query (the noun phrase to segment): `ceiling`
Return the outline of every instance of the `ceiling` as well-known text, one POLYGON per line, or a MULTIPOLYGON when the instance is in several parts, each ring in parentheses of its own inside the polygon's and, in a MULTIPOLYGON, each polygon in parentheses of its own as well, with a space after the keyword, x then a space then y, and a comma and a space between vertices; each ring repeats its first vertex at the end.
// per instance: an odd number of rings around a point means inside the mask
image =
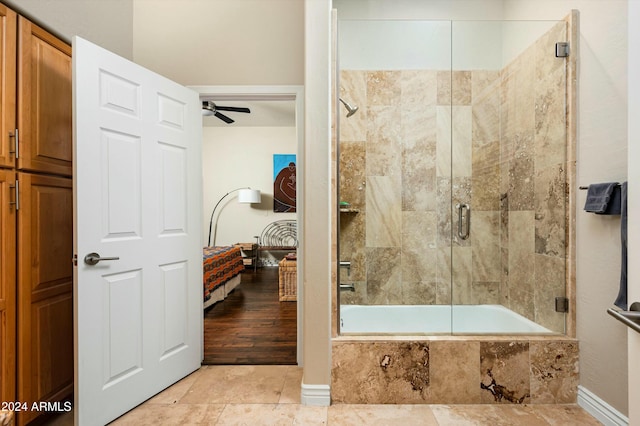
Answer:
POLYGON ((220 106, 245 107, 250 109, 252 113, 245 113, 225 111, 220 112, 236 121, 234 123, 228 124, 214 116, 203 116, 203 127, 295 127, 295 100, 219 100, 208 98, 202 98, 202 100, 211 100, 220 106))

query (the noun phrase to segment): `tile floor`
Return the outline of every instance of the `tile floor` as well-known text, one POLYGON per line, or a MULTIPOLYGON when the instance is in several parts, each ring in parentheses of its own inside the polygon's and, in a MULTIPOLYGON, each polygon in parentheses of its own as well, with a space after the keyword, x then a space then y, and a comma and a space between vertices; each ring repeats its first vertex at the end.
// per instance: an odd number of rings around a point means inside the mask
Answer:
POLYGON ((300 405, 300 384, 303 370, 295 366, 205 366, 113 422, 113 426, 134 425, 308 425, 472 425, 516 425, 520 426, 537 425, 600 425, 598 421, 577 405, 419 405, 333 405, 329 407, 310 407, 300 405))

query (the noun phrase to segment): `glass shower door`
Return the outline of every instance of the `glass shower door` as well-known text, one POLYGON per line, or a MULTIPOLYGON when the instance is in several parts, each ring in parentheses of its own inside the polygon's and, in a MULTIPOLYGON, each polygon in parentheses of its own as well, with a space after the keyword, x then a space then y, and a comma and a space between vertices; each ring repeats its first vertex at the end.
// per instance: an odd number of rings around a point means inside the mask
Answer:
POLYGON ((450 111, 451 21, 409 21, 341 20, 338 24, 338 97, 345 103, 338 103, 339 211, 339 284, 340 328, 342 332, 380 333, 382 325, 394 328, 384 333, 451 334, 451 276, 450 271, 451 227, 448 209, 438 202, 444 197, 450 200, 451 149, 450 138, 451 116, 450 111), (371 318, 352 328, 353 321, 345 313, 363 308, 377 310, 371 318), (436 308, 439 321, 431 317, 423 321, 415 307, 436 308), (358 108, 353 115, 345 104, 358 108), (396 320, 402 323, 396 327, 388 324, 396 320))
POLYGON ((451 198, 449 206, 452 227, 451 234, 452 330, 453 334, 548 333, 565 333, 565 313, 556 312, 556 297, 561 303, 565 296, 565 249, 566 113, 566 58, 556 57, 556 43, 567 41, 566 22, 533 22, 468 21, 452 23, 451 119, 451 198))

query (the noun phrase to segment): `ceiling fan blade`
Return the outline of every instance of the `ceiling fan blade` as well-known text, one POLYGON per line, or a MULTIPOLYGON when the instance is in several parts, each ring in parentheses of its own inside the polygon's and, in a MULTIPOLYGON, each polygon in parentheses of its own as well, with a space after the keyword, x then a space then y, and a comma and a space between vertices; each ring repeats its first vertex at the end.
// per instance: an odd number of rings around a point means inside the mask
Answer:
POLYGON ((229 124, 234 122, 234 120, 227 116, 220 113, 216 111, 214 114, 216 117, 224 121, 229 124))
POLYGON ((221 106, 215 105, 216 110, 224 111, 241 112, 246 113, 250 113, 250 109, 249 108, 241 107, 221 106))

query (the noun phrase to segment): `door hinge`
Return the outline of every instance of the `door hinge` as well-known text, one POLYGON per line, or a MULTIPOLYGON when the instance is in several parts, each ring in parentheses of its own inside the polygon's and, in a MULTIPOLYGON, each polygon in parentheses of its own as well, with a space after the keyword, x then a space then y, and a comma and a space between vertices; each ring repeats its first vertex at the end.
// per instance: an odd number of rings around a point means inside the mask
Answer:
POLYGON ((568 42, 557 42, 555 46, 555 56, 558 57, 568 57, 570 53, 570 46, 568 42))
POLYGON ((14 133, 9 132, 9 139, 13 138, 15 143, 13 152, 11 149, 9 152, 11 154, 15 154, 15 159, 19 158, 19 136, 18 129, 16 128, 14 133))
POLYGON ((20 206, 20 202, 19 195, 20 194, 19 189, 19 182, 20 181, 16 180, 14 185, 9 185, 10 189, 14 189, 15 191, 14 197, 14 201, 10 201, 8 205, 15 205, 16 211, 19 210, 20 206))
POLYGON ((568 298, 564 297, 556 297, 555 300, 555 311, 558 312, 563 313, 567 313, 569 310, 569 302, 568 298))

